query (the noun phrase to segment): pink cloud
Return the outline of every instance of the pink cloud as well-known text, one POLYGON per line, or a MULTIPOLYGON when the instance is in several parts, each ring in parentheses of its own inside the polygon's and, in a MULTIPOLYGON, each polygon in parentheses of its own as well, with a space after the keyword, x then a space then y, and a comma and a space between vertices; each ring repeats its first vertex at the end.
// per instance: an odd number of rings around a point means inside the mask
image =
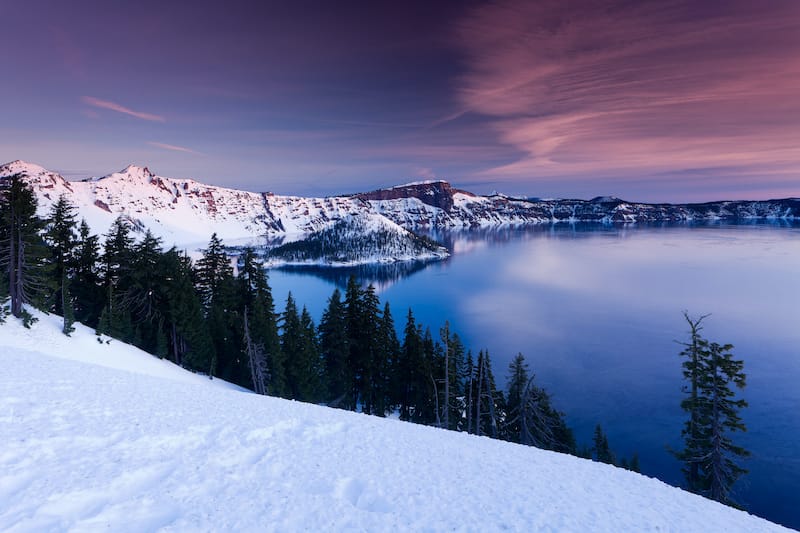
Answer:
POLYGON ((169 144, 157 142, 149 141, 147 143, 149 145, 167 150, 201 155, 200 152, 185 147, 169 144))
POLYGON ((514 178, 610 176, 638 176, 703 168, 736 167, 749 170, 751 179, 765 169, 774 175, 776 164, 786 175, 800 175, 800 2, 777 0, 766 7, 736 0, 714 5, 681 0, 635 4, 627 1, 540 1, 503 1, 479 7, 458 24, 454 42, 465 54, 467 70, 458 83, 457 98, 464 109, 487 117, 498 140, 518 151, 517 160, 487 169, 486 174, 514 178))
POLYGON ((158 122, 164 122, 167 120, 162 116, 154 114, 136 111, 116 103, 88 96, 84 96, 82 99, 84 103, 99 108, 106 109, 129 115, 144 120, 158 122))

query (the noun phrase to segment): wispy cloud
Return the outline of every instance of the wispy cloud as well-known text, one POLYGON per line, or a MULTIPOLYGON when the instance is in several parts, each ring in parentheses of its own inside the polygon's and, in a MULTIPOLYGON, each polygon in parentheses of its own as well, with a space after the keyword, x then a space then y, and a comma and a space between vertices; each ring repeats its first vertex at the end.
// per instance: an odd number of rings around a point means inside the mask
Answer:
POLYGON ((184 147, 176 145, 170 144, 151 141, 148 141, 147 144, 156 147, 167 150, 188 153, 198 155, 202 155, 200 152, 184 147))
POLYGON ((465 54, 467 69, 458 84, 458 101, 463 107, 488 118, 498 141, 517 150, 517 160, 489 169, 488 174, 512 179, 557 177, 564 180, 604 177, 615 180, 631 176, 654 176, 694 169, 729 167, 746 169, 751 179, 776 166, 800 175, 800 145, 796 144, 800 109, 800 2, 776 0, 765 10, 743 0, 707 4, 678 0, 636 4, 621 0, 557 0, 536 2, 503 0, 476 8, 457 25, 456 42, 465 54))
POLYGON ((99 108, 106 109, 129 115, 144 120, 158 122, 164 122, 167 120, 162 116, 150 113, 136 111, 117 103, 88 96, 84 96, 82 99, 84 103, 99 108))
POLYGON ((431 168, 423 167, 415 167, 412 171, 413 176, 421 178, 428 180, 433 180, 437 178, 436 174, 431 168))

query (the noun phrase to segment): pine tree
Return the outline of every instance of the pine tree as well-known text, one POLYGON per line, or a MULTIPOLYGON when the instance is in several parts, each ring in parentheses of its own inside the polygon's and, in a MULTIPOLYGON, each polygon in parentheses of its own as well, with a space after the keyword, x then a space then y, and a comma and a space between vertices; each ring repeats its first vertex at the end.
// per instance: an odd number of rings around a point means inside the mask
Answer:
POLYGON ((738 412, 748 404, 744 399, 736 399, 731 386, 741 389, 745 387, 746 377, 743 371, 744 361, 732 359, 732 345, 709 342, 700 335, 700 324, 705 317, 693 321, 685 312, 684 316, 690 325, 690 341, 680 354, 688 359, 683 364, 684 378, 691 384, 684 389, 690 396, 682 401, 681 406, 689 415, 682 434, 685 440, 685 447, 675 455, 685 463, 684 473, 690 490, 707 496, 722 503, 732 505, 731 488, 738 478, 747 471, 737 463, 737 459, 749 456, 748 451, 732 442, 730 433, 747 430, 738 412))
POLYGON ((572 430, 566 425, 563 414, 554 408, 549 394, 535 384, 535 375, 528 375, 528 367, 520 353, 510 365, 509 390, 506 408, 505 431, 503 437, 523 444, 575 455, 578 451, 572 430))
POLYGON ((240 257, 240 263, 238 279, 241 293, 240 299, 244 304, 243 314, 247 317, 251 340, 253 344, 250 349, 259 348, 256 352, 267 367, 264 373, 266 377, 265 394, 283 396, 287 394, 285 363, 281 349, 274 303, 266 272, 257 257, 254 249, 247 247, 243 251, 240 257))
POLYGON ((464 384, 466 393, 465 396, 465 407, 466 429, 467 433, 473 433, 473 423, 475 408, 475 389, 476 391, 474 376, 475 378, 476 372, 475 365, 471 351, 468 351, 466 357, 465 366, 464 368, 465 380, 464 384))
POLYGON ((474 398, 476 408, 475 419, 475 429, 477 435, 487 435, 494 438, 499 437, 499 415, 504 412, 505 403, 502 392, 498 391, 496 387, 488 351, 480 350, 476 363, 475 376, 476 390, 474 398))
POLYGON ((74 269, 73 279, 70 287, 74 300, 74 307, 76 320, 90 327, 97 328, 99 317, 105 302, 104 292, 100 275, 100 267, 101 263, 99 237, 95 235, 91 235, 89 227, 85 220, 81 220, 78 232, 78 244, 74 251, 73 265, 74 269))
POLYGON ((733 346, 729 344, 723 345, 710 343, 704 371, 699 382, 699 387, 702 397, 702 411, 699 421, 702 446, 701 464, 702 472, 702 486, 707 487, 706 493, 711 499, 730 505, 735 504, 730 496, 732 486, 747 470, 737 464, 736 459, 746 457, 751 454, 740 446, 734 444, 729 435, 732 432, 747 430, 738 412, 748 404, 744 399, 734 399, 735 393, 731 388, 731 384, 740 389, 745 387, 746 376, 743 371, 744 361, 734 359, 731 351, 733 346))
POLYGON ((37 202, 34 193, 23 181, 21 175, 14 175, 4 180, 0 186, 0 259, 7 274, 8 292, 11 302, 11 313, 18 318, 22 318, 26 326, 31 322, 30 314, 24 308, 25 304, 37 303, 41 305, 49 294, 49 289, 46 257, 47 251, 40 235, 44 222, 36 216, 37 202))
POLYGON ((57 201, 52 207, 46 224, 44 237, 50 251, 51 268, 50 273, 54 287, 52 311, 63 317, 63 323, 62 332, 67 336, 73 331, 74 311, 70 289, 75 260, 75 252, 77 245, 77 237, 75 233, 75 207, 70 204, 65 196, 61 195, 57 201))
POLYGON ((595 455, 595 459, 600 462, 614 465, 616 463, 614 455, 611 451, 607 437, 599 423, 595 429, 593 440, 593 447, 592 449, 595 455))
POLYGON ((168 274, 163 268, 164 264, 162 257, 161 240, 147 230, 142 240, 133 245, 127 286, 121 300, 123 308, 130 316, 138 332, 139 341, 138 346, 152 353, 160 353, 161 357, 166 356, 166 338, 164 327, 168 305, 166 286, 168 274))
POLYGON ((529 371, 523 355, 520 352, 512 361, 509 366, 508 392, 507 399, 507 413, 504 431, 507 439, 516 442, 523 442, 523 427, 522 412, 523 400, 529 380, 529 371))
POLYGON ((337 287, 328 301, 328 306, 324 312, 319 326, 320 348, 323 364, 329 406, 334 407, 349 406, 353 403, 350 377, 353 371, 349 368, 349 352, 345 313, 345 308, 341 299, 341 293, 337 287))
POLYGON ((681 344, 685 347, 679 355, 686 358, 683 363, 683 377, 690 383, 682 390, 689 395, 681 403, 681 408, 690 414, 682 433, 686 443, 685 449, 676 455, 686 463, 684 472, 687 482, 687 487, 691 492, 700 493, 703 489, 700 470, 701 445, 700 426, 699 419, 702 407, 699 392, 699 383, 702 372, 703 359, 708 347, 708 343, 700 334, 702 328, 702 322, 710 315, 704 315, 694 319, 684 311, 683 315, 690 328, 690 342, 681 344))
POLYGON ((458 429, 463 408, 459 400, 463 395, 462 377, 464 360, 464 348, 457 334, 451 334, 449 324, 446 320, 445 326, 440 329, 440 336, 443 359, 441 363, 443 370, 443 375, 441 379, 443 392, 443 399, 441 408, 442 416, 442 426, 448 429, 458 429))
POLYGON ((639 473, 640 471, 640 464, 639 457, 637 453, 634 453, 630 462, 629 467, 631 471, 639 473))
POLYGON ((347 334, 348 358, 348 368, 351 373, 348 377, 350 391, 348 395, 349 403, 346 407, 350 410, 356 411, 359 401, 363 369, 362 366, 365 358, 363 354, 366 349, 364 345, 365 334, 362 329, 363 323, 362 299, 361 289, 355 277, 351 276, 348 281, 345 293, 345 326, 347 334))
POLYGON ((194 287, 192 262, 185 253, 180 253, 173 247, 161 256, 161 269, 164 277, 164 291, 166 296, 165 325, 172 360, 177 364, 195 370, 206 372, 211 366, 213 347, 204 316, 199 296, 194 287))
POLYGON ((377 398, 384 394, 382 385, 384 378, 381 372, 386 362, 383 358, 385 354, 384 350, 379 345, 380 303, 373 285, 369 285, 365 290, 361 291, 360 317, 359 346, 356 362, 356 380, 358 393, 363 412, 369 414, 377 414, 383 417, 386 413, 380 410, 384 408, 385 400, 377 398))
POLYGON ((377 329, 377 355, 372 387, 375 407, 373 413, 379 416, 384 416, 389 411, 395 408, 392 391, 392 372, 400 353, 400 345, 397 335, 394 322, 389 303, 386 301, 377 329))
POLYGON ((221 241, 214 232, 209 243, 195 267, 195 285, 205 314, 208 332, 212 340, 213 347, 207 371, 210 376, 218 374, 224 378, 249 380, 248 364, 243 362, 243 332, 237 330, 236 326, 241 323, 236 317, 239 306, 236 301, 237 288, 233 275, 233 268, 221 241))
POLYGON ((215 232, 211 238, 208 246, 203 252, 202 258, 197 261, 196 268, 196 284, 203 305, 206 310, 210 309, 216 297, 218 297, 222 289, 222 285, 233 276, 233 268, 221 242, 215 232))
POLYGON ((300 314, 300 362, 302 366, 302 379, 299 390, 299 400, 316 403, 322 400, 323 393, 322 380, 322 368, 316 327, 312 318, 305 305, 300 314))
POLYGON ((123 297, 130 284, 131 265, 133 256, 133 240, 127 222, 121 217, 117 217, 105 239, 103 259, 103 280, 105 296, 105 304, 100 316, 97 330, 98 334, 105 334, 126 342, 132 342, 135 337, 134 328, 130 314, 123 306, 123 297))
POLYGON ((411 309, 409 309, 404 330, 404 339, 393 374, 393 381, 395 385, 395 402, 399 407, 401 420, 410 421, 415 419, 420 407, 418 404, 425 394, 424 390, 425 386, 420 377, 420 369, 422 368, 423 356, 422 340, 411 309))
POLYGON ((287 299, 285 311, 282 318, 281 348, 286 358, 286 367, 290 398, 310 402, 318 401, 321 389, 320 385, 319 350, 316 338, 316 329, 306 307, 299 313, 294 299, 290 293, 287 299))

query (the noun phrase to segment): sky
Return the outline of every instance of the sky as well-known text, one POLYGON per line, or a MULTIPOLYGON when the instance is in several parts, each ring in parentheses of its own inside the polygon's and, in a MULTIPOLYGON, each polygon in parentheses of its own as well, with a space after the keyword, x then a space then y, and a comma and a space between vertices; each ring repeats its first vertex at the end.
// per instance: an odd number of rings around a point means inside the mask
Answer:
POLYGON ((630 0, 370 1, 216 1, 0 0, 4 23, 0 60, 0 162, 24 159, 58 171, 70 179, 109 174, 133 162, 169 177, 191 177, 210 184, 284 194, 325 195, 364 191, 422 179, 445 179, 459 187, 479 193, 495 191, 532 196, 589 198, 606 194, 639 201, 692 201, 800 196, 800 3, 796 0, 680 0, 634 1, 630 0))

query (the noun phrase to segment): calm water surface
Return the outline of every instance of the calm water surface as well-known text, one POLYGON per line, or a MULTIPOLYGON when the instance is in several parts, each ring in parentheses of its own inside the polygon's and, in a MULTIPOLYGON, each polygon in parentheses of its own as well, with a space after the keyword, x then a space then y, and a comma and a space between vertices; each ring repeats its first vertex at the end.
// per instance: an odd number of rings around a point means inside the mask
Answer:
MULTIPOLYGON (((680 465, 667 453, 666 446, 681 447, 680 433, 684 417, 679 407, 682 384, 678 342, 688 337, 682 310, 694 315, 710 313, 704 332, 711 341, 735 344, 734 355, 744 360, 748 383, 743 395, 751 405, 743 413, 749 431, 734 438, 754 454, 744 465, 751 471, 736 484, 737 497, 751 512, 800 529, 800 237, 800 227, 759 225, 655 228, 624 228, 589 226, 565 226, 470 233, 442 233, 433 236, 448 245, 454 253, 448 262, 381 271, 361 270, 361 277, 376 284, 383 302, 389 300, 399 329, 403 327, 407 308, 435 332, 447 320, 473 350, 489 348, 499 384, 506 381, 508 363, 517 352, 523 352, 539 383, 552 392, 556 406, 565 412, 580 444, 589 444, 595 423, 602 424, 618 457, 639 453, 643 473, 680 485, 680 465)), ((289 289, 318 319, 335 285, 343 285, 349 272, 270 271, 270 279, 278 307, 282 307, 289 289)))

